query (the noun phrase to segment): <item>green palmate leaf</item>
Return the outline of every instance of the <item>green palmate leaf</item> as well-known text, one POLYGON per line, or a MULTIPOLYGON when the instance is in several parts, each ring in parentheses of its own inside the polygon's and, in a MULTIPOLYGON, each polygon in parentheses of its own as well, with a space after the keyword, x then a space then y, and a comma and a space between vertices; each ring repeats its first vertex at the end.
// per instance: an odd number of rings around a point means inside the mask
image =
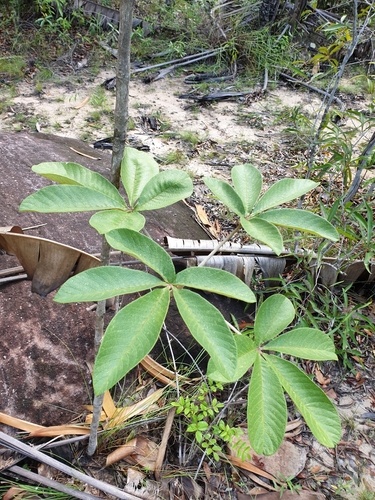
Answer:
POLYGON ((135 210, 140 211, 155 210, 170 205, 191 195, 193 188, 192 180, 187 173, 176 170, 166 170, 151 178, 149 182, 144 187, 135 210))
POLYGON ((104 266, 87 270, 72 277, 61 286, 54 299, 57 302, 64 303, 77 302, 98 301, 117 296, 150 289, 151 288, 164 285, 162 281, 156 277, 142 271, 135 270, 118 267, 104 266))
POLYGON ((124 201, 115 186, 108 180, 100 174, 78 164, 69 162, 45 162, 32 167, 32 170, 42 176, 61 184, 74 185, 78 185, 93 189, 95 191, 97 191, 116 201, 120 204, 124 204, 124 201))
POLYGON ((321 389, 313 383, 307 375, 290 362, 273 355, 264 355, 272 367, 285 390, 289 395, 304 418, 311 431, 319 442, 325 446, 330 447, 334 447, 339 441, 341 437, 341 426, 339 417, 335 408, 329 399, 321 389))
POLYGON ((235 342, 233 336, 220 312, 206 300, 194 292, 184 289, 180 289, 173 287, 173 293, 179 312, 192 335, 209 354, 213 360, 217 368, 223 373, 226 378, 231 379, 236 370, 237 358, 237 351, 235 342))
POLYGON ((238 165, 232 168, 231 174, 234 187, 242 202, 245 210, 245 215, 249 215, 251 212, 260 194, 262 186, 262 176, 258 169, 250 164, 245 164, 243 165, 238 165))
POLYGON ((293 320, 295 316, 295 310, 291 301, 282 295, 278 294, 274 294, 266 299, 261 305, 257 311, 254 326, 254 335, 255 341, 258 346, 273 338, 284 330, 293 320))
POLYGON ((151 239, 135 231, 128 229, 117 229, 109 232, 105 235, 108 242, 112 247, 138 259, 156 272, 165 280, 169 282, 174 282, 175 278, 175 271, 173 263, 166 251, 151 239))
POLYGON ((256 300, 255 296, 248 286, 244 284, 241 280, 229 272, 214 268, 196 267, 190 267, 177 274, 175 282, 176 285, 181 285, 223 295, 246 302, 255 302, 256 300))
POLYGON ((209 360, 207 370, 207 376, 213 380, 224 383, 228 383, 236 381, 240 379, 254 363, 257 352, 256 346, 253 340, 244 335, 235 335, 234 339, 237 346, 237 364, 236 369, 231 379, 226 378, 222 372, 217 368, 212 358, 209 360))
POLYGON ((126 147, 124 153, 123 159, 121 163, 121 179, 123 184, 131 206, 134 206, 141 194, 143 189, 150 179, 159 173, 159 167, 157 163, 150 154, 132 148, 126 147))
POLYGON ((107 210, 105 211, 96 213, 91 217, 89 222, 91 226, 95 228, 100 234, 104 234, 114 229, 123 228, 127 228, 136 231, 140 231, 144 227, 145 219, 143 215, 137 212, 132 212, 121 210, 107 210))
POLYGON ((261 348, 263 349, 275 351, 305 359, 320 361, 327 360, 337 360, 334 343, 328 335, 317 329, 311 328, 296 328, 272 340, 261 348))
POLYGON ((310 180, 294 179, 281 179, 271 186, 264 194, 254 208, 253 215, 258 214, 259 213, 297 198, 318 186, 319 184, 310 180))
POLYGON ((45 213, 57 212, 64 213, 69 212, 92 211, 110 209, 114 208, 121 209, 126 209, 125 201, 121 199, 121 203, 118 201, 90 188, 76 185, 52 185, 44 188, 24 199, 21 204, 19 209, 21 212, 26 211, 31 211, 45 213))
POLYGON ((278 379, 273 370, 258 352, 257 352, 249 386, 247 415, 248 431, 250 443, 255 452, 264 455, 272 455, 277 451, 281 444, 285 433, 287 418, 286 404, 283 389, 278 379))
POLYGON ((248 220, 243 217, 241 217, 240 221, 243 228, 251 237, 267 245, 278 255, 283 251, 283 240, 281 235, 278 229, 272 224, 264 220, 257 218, 253 218, 248 220))
POLYGON ((298 230, 314 234, 320 237, 329 239, 335 241, 339 239, 339 236, 335 228, 326 220, 319 216, 305 210, 293 209, 274 209, 258 215, 258 217, 273 224, 298 230))
POLYGON ((241 199, 234 189, 227 183, 223 181, 213 178, 206 177, 202 179, 207 186, 219 200, 225 204, 230 210, 239 216, 243 216, 247 214, 246 213, 243 203, 241 199))
POLYGON ((93 382, 95 394, 101 394, 112 387, 143 359, 155 345, 167 313, 170 299, 169 289, 165 288, 155 290, 132 302, 119 311, 108 326, 99 349, 95 362, 93 374, 93 382))

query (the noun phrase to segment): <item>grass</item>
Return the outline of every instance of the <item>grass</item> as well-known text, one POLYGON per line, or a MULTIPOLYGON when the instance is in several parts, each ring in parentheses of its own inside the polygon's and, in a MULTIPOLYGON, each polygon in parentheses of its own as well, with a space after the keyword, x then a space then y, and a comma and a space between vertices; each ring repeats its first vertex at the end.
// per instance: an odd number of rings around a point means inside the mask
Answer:
POLYGON ((19 56, 8 56, 4 57, 0 57, 0 77, 5 79, 16 80, 23 78, 26 67, 26 62, 24 58, 19 56))

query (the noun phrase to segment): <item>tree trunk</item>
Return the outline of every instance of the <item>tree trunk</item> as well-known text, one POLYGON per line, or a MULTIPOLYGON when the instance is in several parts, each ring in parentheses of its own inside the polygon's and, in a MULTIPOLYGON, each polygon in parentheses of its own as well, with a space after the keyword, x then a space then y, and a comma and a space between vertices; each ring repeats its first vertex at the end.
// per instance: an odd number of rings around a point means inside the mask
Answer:
MULTIPOLYGON (((115 187, 119 188, 121 162, 123 157, 127 133, 128 113, 130 70, 130 55, 132 24, 132 17, 134 4, 134 0, 120 0, 120 18, 118 48, 116 83, 116 95, 115 116, 113 149, 110 180, 115 187)), ((93 419, 91 425, 90 437, 87 452, 89 456, 93 455, 96 449, 97 443, 97 434, 103 399, 103 395, 94 395, 93 419)), ((104 332, 105 300, 98 303, 96 313, 95 336, 95 342, 96 350, 99 348, 104 332)), ((108 265, 110 248, 104 236, 103 238, 101 257, 102 265, 108 265)))

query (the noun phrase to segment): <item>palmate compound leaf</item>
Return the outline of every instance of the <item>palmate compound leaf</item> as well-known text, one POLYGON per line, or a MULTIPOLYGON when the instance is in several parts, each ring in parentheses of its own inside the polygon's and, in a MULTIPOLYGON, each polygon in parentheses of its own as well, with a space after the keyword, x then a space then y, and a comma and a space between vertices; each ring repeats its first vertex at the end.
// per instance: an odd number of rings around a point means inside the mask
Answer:
POLYGON ((235 373, 237 362, 237 349, 233 336, 226 323, 222 315, 213 305, 196 293, 186 289, 180 289, 173 286, 173 293, 179 313, 195 339, 208 353, 213 360, 217 368, 223 373, 226 378, 231 379, 235 373))
POLYGON ((164 285, 162 281, 153 275, 137 270, 108 266, 102 266, 97 268, 88 270, 80 273, 72 277, 61 286, 54 299, 58 303, 84 302, 99 301, 114 297, 118 295, 122 295, 150 289, 151 288, 164 285))
POLYGON ((305 210, 293 209, 272 209, 257 216, 257 217, 275 225, 289 228, 313 234, 323 238, 335 241, 339 239, 339 236, 336 230, 328 221, 317 215, 305 210))
POLYGON ((234 189, 227 183, 218 179, 206 177, 202 179, 207 186, 219 200, 223 203, 233 212, 239 216, 245 216, 246 214, 245 208, 241 199, 234 189))
POLYGON ((258 352, 257 352, 251 377, 248 394, 247 420, 248 424, 248 434, 251 445, 255 452, 259 454, 270 455, 274 454, 278 449, 282 442, 286 428, 287 416, 286 404, 283 390, 279 380, 273 370, 258 352))
POLYGON ((258 346, 275 337, 285 329, 293 320, 295 316, 295 310, 291 301, 282 295, 280 294, 274 294, 266 299, 257 310, 254 325, 254 337, 255 341, 258 346))
POLYGON ((124 203, 122 198, 115 186, 102 175, 78 164, 70 162, 45 162, 32 167, 32 170, 42 176, 60 184, 71 185, 78 185, 93 189, 95 191, 100 192, 108 197, 118 201, 120 203, 124 203))
POLYGON ((167 252, 150 238, 130 229, 116 229, 106 233, 105 237, 112 247, 138 259, 159 274, 166 282, 174 282, 175 278, 175 271, 173 263, 167 252))
POLYGON ((254 363, 257 352, 258 352, 254 341, 247 336, 243 335, 235 335, 234 338, 237 348, 237 364, 236 369, 231 379, 226 378, 222 372, 217 368, 212 358, 209 360, 207 370, 207 376, 211 379, 219 382, 228 383, 240 380, 254 363))
POLYGON ((269 209, 283 204, 299 197, 318 186, 318 183, 305 179, 281 179, 271 186, 263 195, 254 208, 253 213, 254 215, 269 209))
POLYGON ((332 448, 338 443, 341 437, 341 426, 340 419, 333 404, 321 389, 312 382, 308 376, 292 363, 274 355, 268 355, 264 354, 265 358, 273 369, 284 389, 289 395, 304 418, 311 431, 319 442, 323 445, 332 448))
POLYGON ((257 301, 254 294, 247 285, 234 275, 226 271, 220 269, 201 267, 190 267, 178 273, 174 284, 181 285, 206 291, 219 294, 246 302, 251 303, 257 301))
POLYGON ((168 206, 190 196, 193 190, 193 184, 191 179, 187 173, 177 170, 166 170, 151 178, 149 181, 144 187, 140 195, 136 208, 137 211, 143 211, 154 210, 168 206))
POLYGON ((261 219, 255 217, 248 220, 243 217, 241 217, 240 221, 243 228, 251 237, 267 245, 278 255, 283 251, 283 240, 281 235, 279 231, 276 226, 268 222, 261 219))
POLYGON ((257 168, 249 164, 235 165, 231 170, 231 174, 234 187, 242 202, 245 210, 245 215, 249 215, 251 212, 260 194, 262 187, 262 176, 257 168))
POLYGON ((159 167, 157 163, 151 155, 133 148, 125 147, 124 154, 121 164, 121 179, 125 189, 130 205, 133 206, 139 198, 144 187, 150 179, 159 173, 159 167))
POLYGON ((268 350, 275 351, 300 358, 317 361, 332 360, 337 360, 337 356, 335 353, 335 347, 333 341, 328 335, 317 329, 311 328, 296 328, 275 338, 262 347, 263 350, 268 350))
POLYGON ((22 212, 27 211, 45 213, 49 213, 53 212, 60 213, 114 209, 125 209, 127 208, 123 199, 115 199, 103 193, 84 186, 74 185, 50 185, 34 193, 23 200, 19 209, 22 212))
POLYGON ((99 349, 95 362, 93 373, 93 382, 95 394, 99 395, 110 389, 145 357, 151 351, 157 340, 168 310, 170 299, 169 288, 154 290, 127 305, 117 313, 108 326, 99 349))
POLYGON ((140 231, 145 226, 145 219, 143 215, 137 212, 132 212, 114 209, 116 210, 108 210, 96 213, 91 217, 89 222, 92 227, 97 230, 99 234, 104 234, 114 229, 124 228, 131 229, 135 231, 140 231))

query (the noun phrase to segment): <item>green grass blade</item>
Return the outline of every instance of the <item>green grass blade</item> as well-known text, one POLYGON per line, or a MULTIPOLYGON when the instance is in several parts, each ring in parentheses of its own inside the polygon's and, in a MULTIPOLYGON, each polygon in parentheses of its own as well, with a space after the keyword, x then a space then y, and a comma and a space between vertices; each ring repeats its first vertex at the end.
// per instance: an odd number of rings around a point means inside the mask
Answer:
POLYGON ((320 361, 327 360, 337 360, 337 357, 335 353, 335 346, 332 340, 328 335, 317 329, 311 328, 296 328, 286 333, 285 333, 274 339, 262 347, 262 349, 274 351, 305 359, 320 361))
POLYGON ((155 290, 132 302, 119 311, 108 326, 99 349, 95 362, 93 374, 93 382, 95 394, 101 394, 112 387, 143 359, 152 349, 157 340, 168 310, 170 299, 169 289, 165 288, 155 290))
POLYGON ((206 300, 194 292, 184 289, 173 288, 173 293, 179 312, 194 338, 206 350, 213 360, 218 369, 222 372, 227 379, 231 379, 235 373, 237 362, 237 349, 233 336, 220 312, 206 300))
POLYGON ((219 294, 246 302, 251 303, 256 301, 255 295, 253 293, 247 285, 234 275, 226 271, 214 268, 196 267, 190 267, 178 273, 174 284, 181 285, 206 291, 219 294))
POLYGON ((304 418, 311 431, 319 442, 325 446, 332 448, 338 443, 341 437, 341 426, 340 419, 334 406, 322 390, 311 381, 309 377, 296 366, 290 362, 273 355, 267 355, 267 359, 272 365, 277 376, 285 390, 289 395, 304 418))
POLYGON ((117 296, 150 289, 164 284, 161 280, 154 276, 142 271, 118 267, 102 266, 97 268, 86 270, 72 277, 61 286, 54 299, 57 302, 62 303, 81 302, 98 301, 117 296))
POLYGON ((267 455, 272 455, 277 451, 281 444, 285 433, 287 418, 286 404, 283 389, 274 371, 258 352, 255 360, 248 393, 248 397, 247 418, 249 439, 252 447, 256 453, 267 455))
POLYGON ((116 229, 106 233, 105 237, 112 247, 138 259, 159 274, 166 282, 174 282, 175 278, 175 271, 173 263, 167 252, 150 238, 130 229, 116 229))

